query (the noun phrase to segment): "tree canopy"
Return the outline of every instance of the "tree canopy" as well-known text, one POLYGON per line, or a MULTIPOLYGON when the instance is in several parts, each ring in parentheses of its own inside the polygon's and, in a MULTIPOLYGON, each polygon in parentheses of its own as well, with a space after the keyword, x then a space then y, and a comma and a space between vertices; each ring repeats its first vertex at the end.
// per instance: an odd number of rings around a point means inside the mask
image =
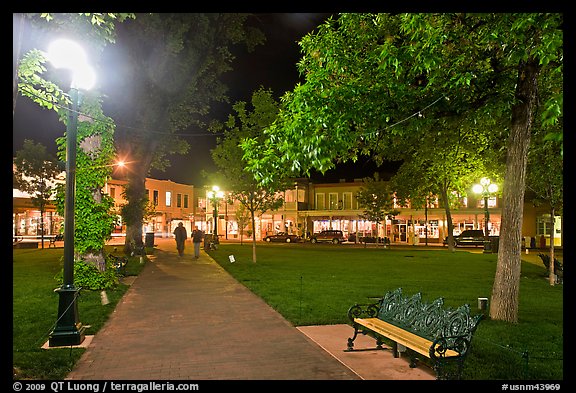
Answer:
POLYGON ((115 65, 115 83, 109 85, 108 101, 111 117, 124 126, 117 129, 117 146, 119 153, 135 164, 127 176, 129 183, 126 195, 129 204, 134 204, 135 208, 128 207, 126 211, 134 212, 135 216, 129 220, 133 225, 128 225, 125 250, 131 244, 141 245, 142 240, 140 207, 145 204, 145 179, 151 168, 162 170, 170 164, 169 157, 174 154, 182 154, 194 147, 194 138, 190 144, 181 134, 185 133, 192 138, 198 130, 207 129, 211 105, 227 101, 227 87, 221 80, 221 76, 231 69, 234 58, 231 48, 237 46, 245 46, 249 51, 262 42, 264 38, 261 32, 247 25, 249 14, 225 13, 160 13, 156 14, 137 14, 135 19, 124 23, 118 31, 117 44, 108 54, 115 65))
POLYGON ((340 161, 356 161, 360 155, 368 155, 378 162, 384 159, 397 159, 404 142, 430 134, 460 128, 439 126, 437 122, 460 118, 464 125, 499 142, 488 147, 501 154, 497 161, 507 163, 503 190, 504 200, 498 264, 490 311, 493 318, 515 322, 517 317, 521 226, 527 152, 534 123, 538 121, 543 129, 551 130, 561 122, 563 39, 563 14, 499 13, 495 14, 433 13, 391 14, 350 13, 331 18, 301 40, 302 59, 297 65, 305 81, 283 96, 278 120, 266 130, 267 144, 262 146, 249 139, 243 142, 249 168, 264 185, 285 168, 307 174, 312 168, 324 172, 340 161), (548 109, 538 113, 539 107, 548 109))

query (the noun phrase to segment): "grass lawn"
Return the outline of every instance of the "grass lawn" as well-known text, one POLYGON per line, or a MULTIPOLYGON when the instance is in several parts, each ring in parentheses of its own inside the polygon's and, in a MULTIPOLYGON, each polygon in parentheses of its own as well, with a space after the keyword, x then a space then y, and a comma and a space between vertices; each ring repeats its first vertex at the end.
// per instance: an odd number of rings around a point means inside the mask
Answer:
MULTIPOLYGON (((370 303, 390 290, 401 287, 407 296, 420 291, 425 302, 444 296, 446 306, 455 307, 467 302, 477 313, 477 297, 490 297, 497 256, 492 254, 473 253, 461 250, 451 253, 444 249, 406 249, 358 248, 346 245, 310 244, 257 244, 258 262, 253 265, 251 244, 222 243, 219 249, 210 253, 231 275, 263 299, 296 326, 349 323, 346 316, 348 308, 355 303, 370 303), (230 262, 229 255, 234 255, 235 263, 230 262)), ((563 380, 563 285, 549 286, 543 263, 523 262, 520 289, 519 323, 513 324, 483 319, 473 339, 471 352, 465 364, 463 379, 492 380, 503 379, 563 380)), ((61 270, 63 249, 14 249, 13 254, 13 366, 17 372, 16 379, 64 379, 85 349, 41 349, 53 328, 57 317, 58 295, 52 291, 58 286, 53 277, 61 270)), ((80 322, 88 326, 86 334, 93 335, 101 328, 128 287, 121 284, 116 289, 107 291, 109 305, 102 305, 99 291, 82 291, 78 301, 80 322)), ((127 275, 137 275, 144 265, 139 263, 139 257, 132 257, 127 267, 127 275)))
MULTIPOLYGON (((43 249, 13 249, 13 365, 16 374, 15 379, 64 379, 85 349, 57 348, 47 350, 40 348, 46 343, 58 317, 58 294, 53 291, 60 286, 54 278, 62 268, 63 248, 47 248, 43 249)), ((106 290, 110 304, 102 305, 99 291, 82 290, 78 299, 79 319, 87 328, 85 334, 92 335, 102 327, 120 299, 129 287, 120 283, 114 290, 106 290)), ((126 267, 126 275, 137 275, 144 265, 139 263, 139 257, 132 257, 126 267)), ((107 252, 112 252, 113 247, 107 247, 107 252)))
MULTIPOLYGON (((477 309, 478 297, 490 298, 495 272, 497 255, 459 250, 453 253, 443 249, 393 249, 352 247, 348 245, 300 244, 257 244, 257 264, 251 262, 252 249, 250 244, 223 243, 219 249, 210 253, 229 273, 263 299, 296 326, 349 323, 346 314, 349 307, 355 303, 370 303, 388 291, 401 286, 405 295, 421 292, 423 300, 428 302, 443 296, 445 306, 456 307, 468 302, 474 314, 481 312, 477 309), (234 255, 235 263, 230 262, 229 255, 234 255)), ((511 324, 486 318, 481 322, 473 340, 471 352, 465 364, 463 379, 530 379, 563 380, 563 285, 549 286, 544 265, 531 262, 523 261, 520 285, 519 323, 511 324)))

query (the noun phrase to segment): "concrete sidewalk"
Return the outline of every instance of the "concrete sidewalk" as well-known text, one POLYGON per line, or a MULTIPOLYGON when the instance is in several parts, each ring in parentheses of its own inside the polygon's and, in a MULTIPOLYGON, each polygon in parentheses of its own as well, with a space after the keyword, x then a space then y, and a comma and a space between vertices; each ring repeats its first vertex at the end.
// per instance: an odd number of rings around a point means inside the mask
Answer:
MULTIPOLYGON (((194 259, 192 244, 187 244, 184 257, 178 257, 173 239, 156 239, 157 248, 154 255, 119 303, 104 327, 92 338, 85 352, 66 379, 71 380, 339 380, 390 379, 419 380, 434 379, 432 371, 423 366, 411 370, 406 359, 394 359, 389 351, 372 351, 344 352, 347 337, 351 336, 352 328, 346 325, 295 328, 278 313, 232 277, 202 250, 200 259, 194 259)), ((355 348, 363 348, 362 337, 356 340, 355 348)), ((373 340, 365 346, 375 346, 373 340)))

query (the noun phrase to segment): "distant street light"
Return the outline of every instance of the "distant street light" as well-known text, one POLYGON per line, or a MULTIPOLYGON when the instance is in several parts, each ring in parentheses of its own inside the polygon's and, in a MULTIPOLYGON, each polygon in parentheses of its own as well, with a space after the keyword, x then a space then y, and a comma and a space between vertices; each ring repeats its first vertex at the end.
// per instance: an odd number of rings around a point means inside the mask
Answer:
POLYGON ((59 295, 58 317, 54 329, 49 336, 49 347, 79 345, 85 340, 85 327, 79 322, 77 302, 76 301, 79 290, 74 285, 74 233, 75 187, 77 140, 77 129, 79 102, 79 89, 88 90, 95 84, 95 73, 87 63, 84 51, 77 43, 67 40, 59 40, 52 43, 48 51, 48 60, 57 68, 64 68, 72 71, 72 81, 69 93, 71 101, 71 106, 68 110, 68 118, 66 132, 66 174, 64 224, 64 256, 63 283, 61 287, 55 290, 59 295))
POLYGON ((489 237, 489 229, 488 227, 489 219, 488 200, 491 195, 492 194, 498 191, 498 187, 495 183, 491 183, 490 179, 484 177, 480 180, 480 184, 474 185, 472 189, 474 193, 479 194, 484 198, 485 218, 485 231, 484 248, 483 253, 491 253, 492 251, 491 243, 489 237))
POLYGON ((125 161, 118 161, 111 164, 99 165, 91 166, 87 166, 80 168, 77 169, 77 172, 94 169, 101 168, 110 167, 120 169, 126 168, 127 164, 125 161))
POLYGON ((207 194, 208 199, 210 200, 213 206, 214 225, 213 236, 215 242, 218 238, 218 210, 218 205, 220 200, 224 197, 224 193, 220 190, 218 186, 213 186, 211 191, 208 191, 207 194))

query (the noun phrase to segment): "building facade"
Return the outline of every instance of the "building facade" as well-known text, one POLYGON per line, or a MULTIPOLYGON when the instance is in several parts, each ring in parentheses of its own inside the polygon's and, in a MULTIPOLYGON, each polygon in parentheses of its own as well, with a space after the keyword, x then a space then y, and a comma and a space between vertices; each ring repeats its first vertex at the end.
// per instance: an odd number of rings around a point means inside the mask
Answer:
MULTIPOLYGON (((257 217, 255 228, 240 217, 242 211, 238 201, 230 202, 226 191, 216 205, 208 197, 208 188, 200 188, 170 181, 147 178, 145 185, 148 198, 154 206, 154 214, 143 224, 143 233, 153 233, 159 237, 171 237, 175 227, 182 222, 190 234, 195 225, 207 233, 214 233, 214 225, 218 225, 217 232, 221 239, 239 240, 242 232, 247 239, 254 235, 258 241, 271 234, 286 232, 307 238, 312 234, 325 229, 340 229, 347 235, 388 237, 392 243, 417 244, 442 244, 448 233, 445 209, 435 200, 430 201, 427 207, 394 206, 399 213, 378 224, 361 218, 364 212, 357 200, 356 195, 363 186, 363 181, 328 183, 315 183, 307 179, 296 179, 292 188, 283 192, 284 205, 277 210, 267 212, 257 217)), ((561 216, 555 217, 555 226, 551 227, 549 210, 545 207, 536 207, 525 201, 522 231, 526 246, 549 246, 550 236, 554 230, 555 246, 563 246, 563 222, 561 216)), ((460 207, 450 211, 456 235, 467 229, 485 229, 485 211, 483 198, 468 196, 460 199, 460 207)), ((15 235, 37 235, 39 230, 39 212, 30 204, 30 199, 14 190, 13 205, 13 225, 15 235)), ((122 195, 127 181, 112 179, 103 190, 113 198, 118 223, 114 231, 117 236, 126 232, 120 214, 120 207, 126 203, 122 195)), ((488 201, 489 220, 488 227, 490 235, 499 235, 501 222, 501 198, 491 197, 488 201)), ((44 219, 46 235, 57 234, 62 221, 52 205, 47 207, 47 213, 44 219)))

